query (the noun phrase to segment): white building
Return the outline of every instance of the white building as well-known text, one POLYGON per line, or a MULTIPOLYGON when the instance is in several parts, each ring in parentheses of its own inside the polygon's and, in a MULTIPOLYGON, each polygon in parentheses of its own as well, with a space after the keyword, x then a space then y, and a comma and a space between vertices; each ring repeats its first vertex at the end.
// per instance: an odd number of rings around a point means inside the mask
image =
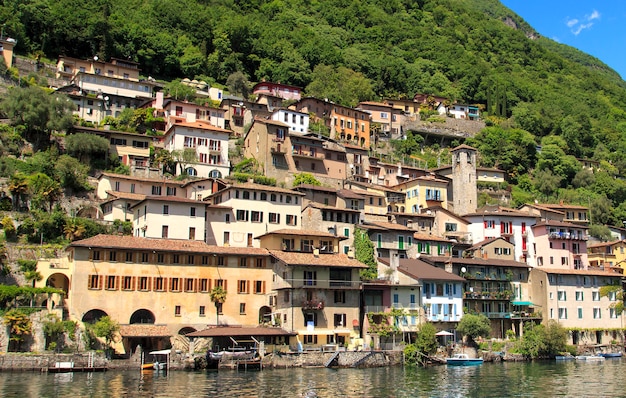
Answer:
POLYGON ((207 244, 222 246, 251 247, 259 247, 259 240, 253 239, 258 236, 278 230, 291 229, 301 229, 301 203, 303 194, 287 189, 248 182, 233 184, 205 199, 211 204, 207 210, 207 244))
POLYGON ((309 129, 309 116, 307 113, 299 112, 294 110, 286 109, 280 109, 275 111, 272 115, 272 120, 282 122, 289 126, 289 132, 306 133, 309 129))
MULTIPOLYGON (((163 139, 164 148, 170 152, 177 151, 183 151, 189 148, 194 149, 196 153, 196 158, 195 162, 185 165, 187 174, 192 176, 220 178, 229 175, 230 168, 230 164, 228 156, 228 147, 230 131, 212 125, 206 122, 197 121, 195 122, 175 122, 167 131, 163 139)), ((176 171, 176 174, 182 174, 179 166, 176 171)))
POLYGON ((204 240, 205 236, 205 219, 206 203, 202 201, 163 196, 149 196, 131 207, 134 217, 133 227, 135 236, 139 237, 173 239, 204 240))

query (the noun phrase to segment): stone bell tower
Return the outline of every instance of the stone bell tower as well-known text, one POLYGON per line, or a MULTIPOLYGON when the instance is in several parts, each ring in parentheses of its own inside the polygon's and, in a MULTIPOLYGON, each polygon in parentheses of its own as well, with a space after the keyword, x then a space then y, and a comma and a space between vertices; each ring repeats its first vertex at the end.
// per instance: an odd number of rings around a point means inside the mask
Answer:
POLYGON ((477 173, 476 169, 477 157, 477 149, 464 144, 451 149, 452 157, 452 173, 451 175, 453 187, 452 191, 453 195, 453 209, 455 213, 462 216, 476 211, 477 207, 477 173))

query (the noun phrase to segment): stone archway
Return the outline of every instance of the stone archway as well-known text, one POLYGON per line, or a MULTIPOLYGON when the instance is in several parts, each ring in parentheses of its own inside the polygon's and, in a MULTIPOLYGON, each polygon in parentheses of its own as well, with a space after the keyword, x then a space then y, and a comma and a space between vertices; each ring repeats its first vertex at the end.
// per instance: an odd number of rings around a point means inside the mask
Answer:
POLYGON ((49 276, 46 281, 46 286, 51 287, 62 290, 66 296, 69 291, 69 279, 66 275, 59 273, 54 273, 49 276))
POLYGON ((84 323, 88 323, 92 324, 95 323, 103 317, 108 315, 106 312, 99 309, 94 309, 90 310, 84 314, 81 320, 84 323))
POLYGON ((195 328, 191 327, 183 327, 178 331, 178 335, 180 335, 184 336, 189 333, 195 332, 196 330, 195 328))
POLYGON ((259 323, 261 323, 272 322, 271 315, 272 312, 270 307, 268 306, 262 306, 259 310, 259 323))
POLYGON ((155 317, 153 313, 149 310, 145 309, 139 309, 132 314, 129 323, 132 324, 155 324, 155 317))

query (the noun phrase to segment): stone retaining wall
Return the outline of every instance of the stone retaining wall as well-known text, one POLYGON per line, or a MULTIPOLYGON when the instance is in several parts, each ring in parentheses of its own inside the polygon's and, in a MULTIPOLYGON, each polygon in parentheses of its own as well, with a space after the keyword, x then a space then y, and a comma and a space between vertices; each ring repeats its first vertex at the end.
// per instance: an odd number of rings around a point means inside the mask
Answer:
MULTIPOLYGON (((73 362, 75 368, 88 367, 88 363, 89 353, 85 353, 69 354, 31 354, 9 353, 0 355, 0 371, 42 371, 55 366, 56 362, 73 362)), ((108 361, 103 353, 94 352, 94 360, 93 367, 103 367, 107 366, 108 361)))
MULTIPOLYGON (((402 364, 403 359, 402 352, 396 351, 341 351, 337 358, 338 367, 350 367, 362 360, 366 358, 358 367, 380 367, 398 365, 402 364)), ((326 363, 336 353, 332 352, 325 353, 317 352, 310 352, 307 353, 272 354, 267 356, 263 359, 263 365, 268 368, 314 367, 323 367, 326 363)))

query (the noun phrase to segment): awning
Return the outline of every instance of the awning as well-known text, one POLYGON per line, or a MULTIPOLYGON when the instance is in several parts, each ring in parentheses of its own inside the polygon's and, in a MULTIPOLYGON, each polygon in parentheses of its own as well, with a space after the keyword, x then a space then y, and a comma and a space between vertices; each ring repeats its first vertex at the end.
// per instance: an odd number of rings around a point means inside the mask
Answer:
POLYGON ((452 336, 455 334, 445 331, 441 331, 434 334, 437 336, 452 336))
POLYGON ((132 324, 130 325, 120 325, 120 332, 121 336, 126 337, 169 337, 172 335, 169 330, 167 326, 163 325, 143 324, 132 324))
POLYGON ((518 306, 534 306, 534 304, 532 302, 528 301, 513 301, 512 304, 518 306))

